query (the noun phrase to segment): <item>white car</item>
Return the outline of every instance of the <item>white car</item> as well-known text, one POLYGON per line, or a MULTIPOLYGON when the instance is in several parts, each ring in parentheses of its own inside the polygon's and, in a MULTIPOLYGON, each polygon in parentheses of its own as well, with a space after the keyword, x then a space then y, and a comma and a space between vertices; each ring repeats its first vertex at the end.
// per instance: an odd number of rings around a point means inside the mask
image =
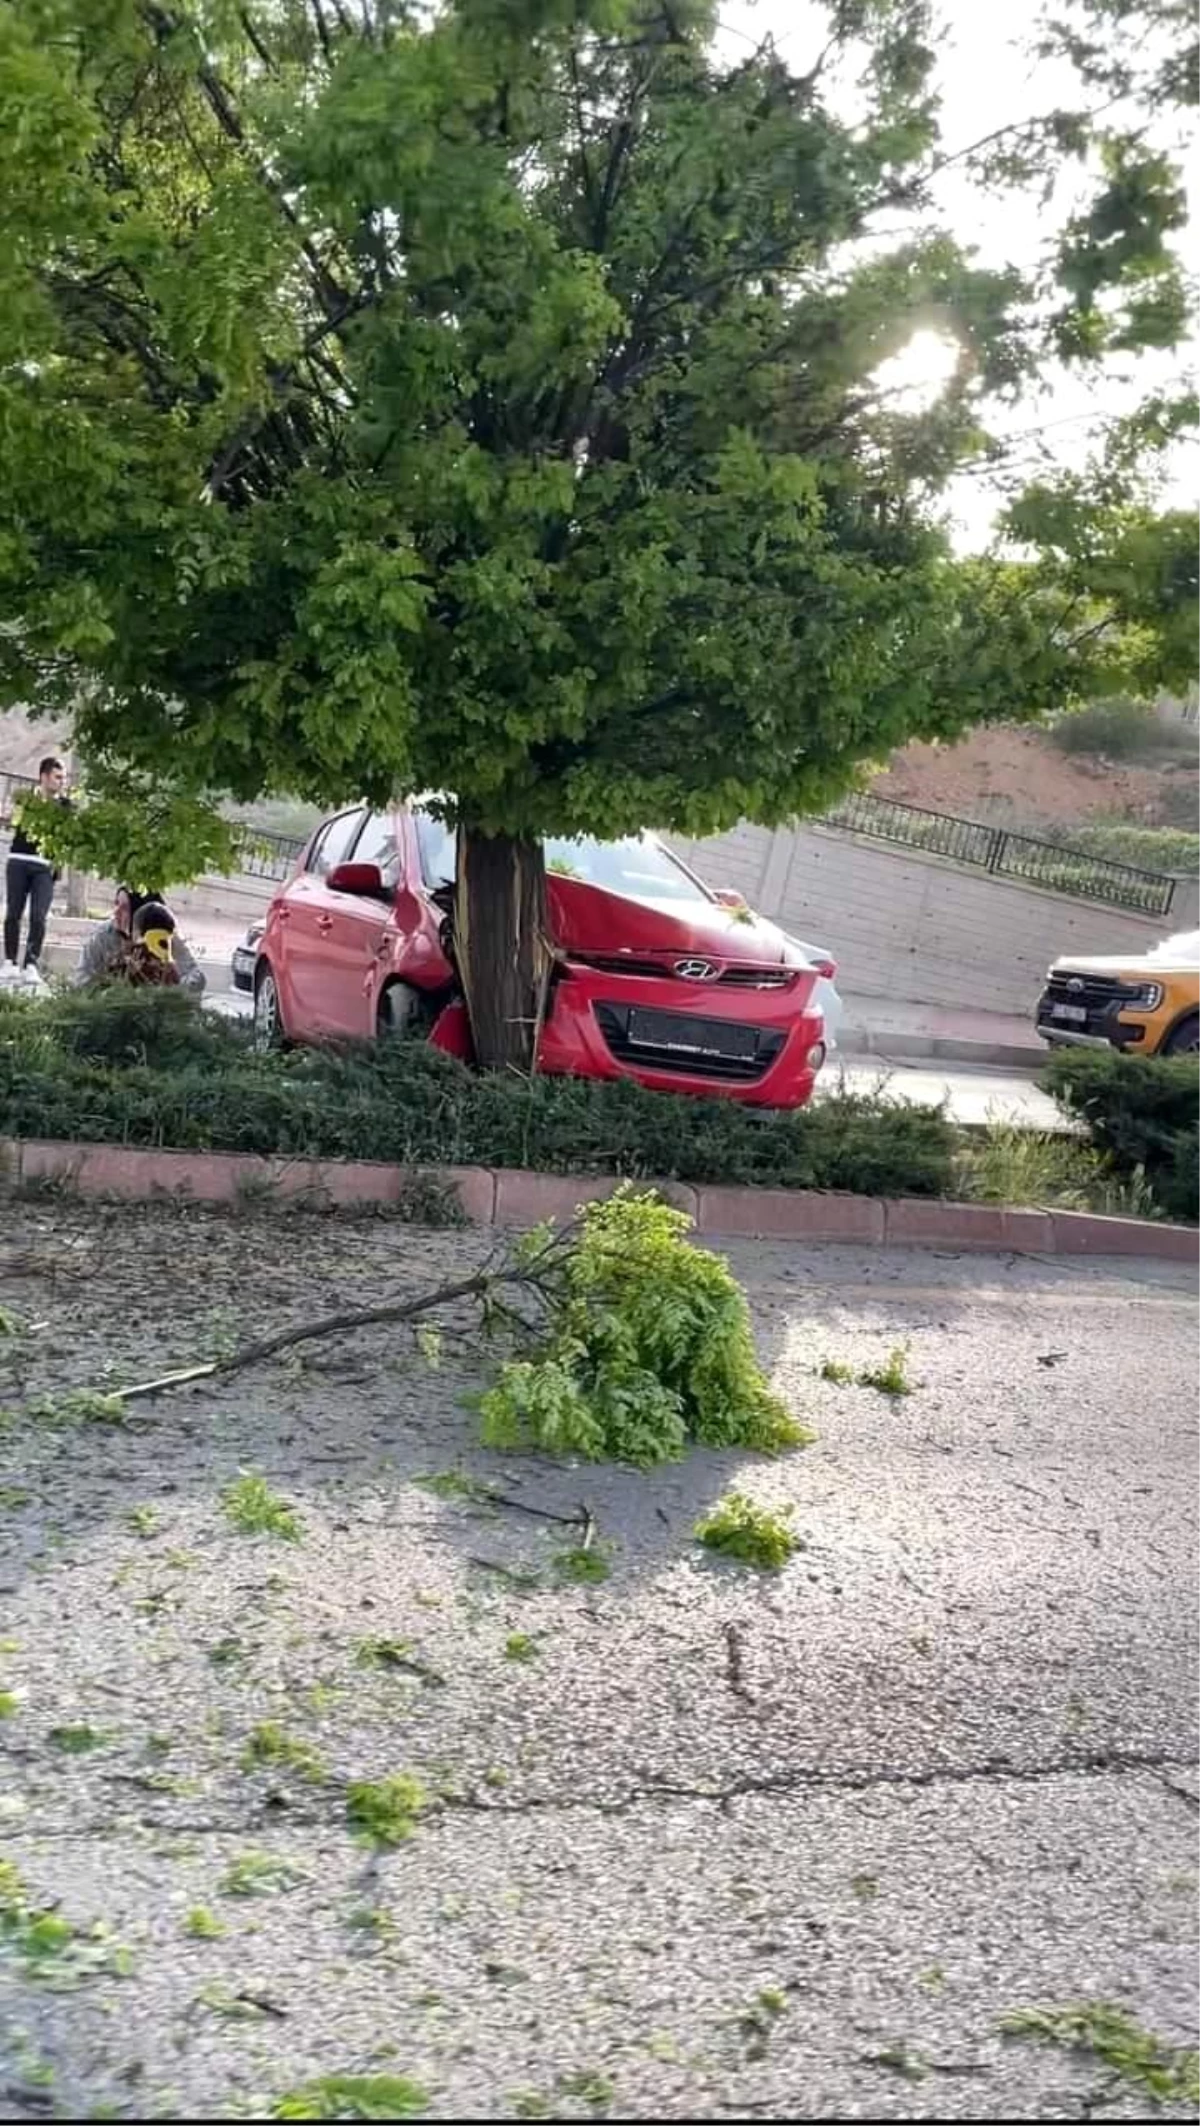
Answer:
POLYGON ((814 991, 814 999, 824 1014, 826 1046, 831 1053, 838 1048, 838 1034, 845 1017, 845 1007, 834 982, 836 963, 826 949, 797 939, 789 935, 788 942, 805 955, 811 965, 817 969, 819 978, 814 991))

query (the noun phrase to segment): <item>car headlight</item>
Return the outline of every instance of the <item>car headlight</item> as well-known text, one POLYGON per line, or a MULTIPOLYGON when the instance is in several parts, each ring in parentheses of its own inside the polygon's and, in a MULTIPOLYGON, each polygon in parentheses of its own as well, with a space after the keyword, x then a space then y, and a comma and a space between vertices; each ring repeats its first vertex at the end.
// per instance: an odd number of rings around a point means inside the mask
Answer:
POLYGON ((1123 998, 1121 1007, 1143 1010, 1153 1010, 1161 1004, 1164 994, 1163 985, 1150 982, 1138 986, 1123 998))

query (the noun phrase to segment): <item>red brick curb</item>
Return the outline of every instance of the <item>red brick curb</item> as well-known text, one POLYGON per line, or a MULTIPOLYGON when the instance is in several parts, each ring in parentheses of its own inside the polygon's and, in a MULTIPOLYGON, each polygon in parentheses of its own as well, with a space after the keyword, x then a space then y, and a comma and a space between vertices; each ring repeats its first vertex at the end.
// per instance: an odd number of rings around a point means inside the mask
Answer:
MULTIPOLYGON (((0 1143, 0 1158, 11 1186, 58 1182, 84 1196, 144 1201, 162 1197, 208 1202, 252 1202, 266 1197, 311 1204, 315 1208, 384 1208, 399 1203, 416 1179, 433 1179, 452 1189, 471 1222, 524 1228, 548 1218, 568 1219, 581 1202, 609 1196, 620 1183, 609 1177, 559 1176, 522 1170, 469 1167, 409 1169, 379 1163, 268 1159, 250 1154, 159 1150, 68 1142, 9 1139, 0 1143)), ((1195 1228, 1089 1214, 920 1199, 893 1199, 751 1187, 701 1187, 665 1182, 660 1191, 689 1214, 702 1234, 818 1242, 937 1246, 1005 1253, 1143 1257, 1188 1263, 1200 1261, 1200 1232, 1195 1228)))

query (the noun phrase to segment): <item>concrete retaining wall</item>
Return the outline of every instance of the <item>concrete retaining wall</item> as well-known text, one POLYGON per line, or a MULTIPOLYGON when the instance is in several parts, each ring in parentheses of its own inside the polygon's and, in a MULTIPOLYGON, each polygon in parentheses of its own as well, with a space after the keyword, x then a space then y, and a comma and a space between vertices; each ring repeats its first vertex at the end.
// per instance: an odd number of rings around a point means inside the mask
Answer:
POLYGON ((1184 891, 1168 919, 1125 913, 970 870, 921 852, 902 851, 842 832, 813 826, 772 830, 744 825, 708 841, 672 841, 678 852, 712 885, 738 887, 750 903, 800 938, 827 947, 839 964, 839 986, 848 994, 1017 1014, 1031 1010, 1050 960, 1066 951, 1093 954, 1144 950, 1169 931, 1195 926, 1195 893, 1184 891))
POLYGON ((204 928, 217 924, 244 929, 248 924, 264 915, 270 900, 279 889, 279 882, 238 875, 227 877, 213 875, 197 880, 192 886, 172 888, 168 896, 171 907, 185 933, 190 926, 204 928))

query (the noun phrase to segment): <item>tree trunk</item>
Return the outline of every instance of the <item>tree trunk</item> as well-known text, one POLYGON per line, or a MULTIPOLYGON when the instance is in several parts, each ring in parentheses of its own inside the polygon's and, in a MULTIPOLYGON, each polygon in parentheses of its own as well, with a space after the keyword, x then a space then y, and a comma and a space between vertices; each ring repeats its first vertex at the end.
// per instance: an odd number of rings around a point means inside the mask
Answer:
POLYGON ((549 970, 544 852, 540 843, 503 836, 486 836, 460 823, 454 915, 455 950, 478 1064, 483 1069, 513 1069, 527 1073, 533 1069, 536 1036, 544 1011, 546 978, 549 970))

